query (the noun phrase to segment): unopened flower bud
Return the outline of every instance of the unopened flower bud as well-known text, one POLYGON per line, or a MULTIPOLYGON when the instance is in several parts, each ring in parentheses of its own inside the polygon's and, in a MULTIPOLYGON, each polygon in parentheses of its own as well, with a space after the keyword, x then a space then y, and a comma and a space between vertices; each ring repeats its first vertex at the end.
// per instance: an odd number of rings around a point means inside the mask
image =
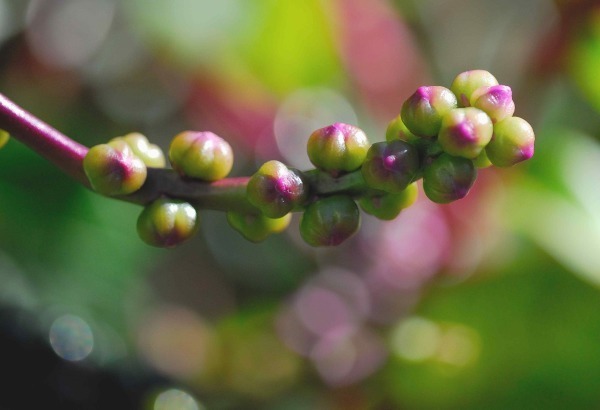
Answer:
POLYGON ((493 126, 491 119, 487 114, 479 109, 472 107, 466 108, 458 108, 450 111, 444 116, 438 139, 438 141, 444 151, 451 155, 472 159, 477 157, 492 138, 493 126))
POLYGON ((415 182, 411 184, 404 190, 398 193, 384 193, 380 195, 368 196, 364 196, 359 199, 360 208, 365 212, 382 220, 393 220, 399 215, 402 210, 412 205, 416 200, 418 196, 418 190, 417 183, 415 182))
POLYGON ((279 233, 285 230, 289 225, 292 216, 291 212, 280 218, 269 218, 262 214, 246 214, 235 212, 227 212, 227 220, 231 227, 240 233, 243 237, 252 242, 259 242, 263 241, 272 234, 279 233))
POLYGON ((457 98, 460 107, 469 107, 472 95, 475 90, 481 87, 498 85, 497 79, 489 72, 485 70, 470 70, 461 73, 454 79, 450 88, 457 98))
POLYGON ((528 159, 533 157, 535 137, 534 132, 530 124, 520 117, 510 117, 494 125, 494 130, 492 139, 486 148, 486 152, 489 159, 493 165, 501 167, 507 167, 528 159))
POLYGON ((331 125, 315 131, 310 135, 307 145, 307 151, 309 159, 316 167, 333 175, 337 175, 341 172, 350 172, 359 168, 364 160, 370 144, 364 132, 360 129, 354 126, 342 123, 335 123, 331 125))
POLYGON ((146 166, 140 158, 135 156, 128 144, 123 141, 113 141, 106 144, 97 145, 89 149, 83 161, 83 168, 92 188, 96 191, 107 196, 125 195, 136 191, 142 186, 146 179, 147 173, 146 166))
POLYGON ((312 246, 337 246, 352 236, 358 229, 360 225, 360 212, 355 202, 351 197, 344 195, 334 195, 336 196, 327 197, 320 199, 310 204, 306 209, 302 217, 300 224, 300 233, 305 242, 312 246))
POLYGON ((164 198, 160 198, 144 208, 137 221, 137 230, 141 239, 148 244, 153 246, 166 248, 175 246, 185 241, 193 236, 197 231, 199 224, 199 219, 195 208, 191 205, 183 201, 164 198))
POLYGON ((134 154, 140 158, 148 167, 160 168, 164 168, 166 164, 164 153, 156 144, 149 143, 147 137, 140 133, 136 132, 132 132, 124 136, 114 138, 110 141, 116 141, 121 140, 126 142, 132 150, 134 154))
POLYGON ((278 218, 282 217, 288 213, 305 199, 306 195, 305 185, 299 172, 293 169, 288 168, 285 164, 275 160, 271 160, 262 165, 259 169, 250 179, 247 185, 247 196, 249 201, 268 217, 273 218, 278 218))
POLYGON ((406 126, 413 134, 423 137, 432 137, 438 134, 440 128, 442 117, 449 111, 457 106, 457 100, 455 95, 447 88, 440 86, 423 86, 418 88, 416 92, 406 100, 402 106, 401 113, 401 119, 406 126))
POLYGON ((425 167, 423 179, 423 186, 425 193, 430 200, 437 203, 448 203, 462 198, 466 196, 473 184, 477 175, 477 171, 472 161, 465 158, 452 156, 448 154, 442 154, 438 158, 434 159, 432 163, 425 167))
POLYGON ((401 140, 395 140, 390 142, 379 142, 372 145, 367 154, 367 156, 361 170, 363 176, 368 185, 372 188, 389 192, 401 192, 413 181, 419 169, 419 155, 417 149, 411 144, 401 140))
POLYGON ((515 105, 512 96, 512 91, 510 87, 505 85, 496 85, 492 86, 486 86, 476 89, 473 93, 470 100, 472 106, 480 109, 486 113, 491 119, 493 123, 498 122, 513 115, 515 110, 515 105))
POLYGON ((206 131, 202 132, 190 131, 186 131, 175 136, 170 145, 169 150, 169 158, 174 169, 183 175, 207 181, 215 181, 226 177, 229 173, 233 165, 233 153, 230 145, 225 140, 211 132, 206 131))

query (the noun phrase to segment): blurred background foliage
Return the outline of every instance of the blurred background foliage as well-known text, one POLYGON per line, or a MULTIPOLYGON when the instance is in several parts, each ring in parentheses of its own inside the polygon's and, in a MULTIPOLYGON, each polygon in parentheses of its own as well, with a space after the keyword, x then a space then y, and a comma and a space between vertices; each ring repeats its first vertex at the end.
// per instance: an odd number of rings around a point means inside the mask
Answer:
POLYGON ((106 408, 127 401, 133 409, 414 409, 599 408, 600 402, 600 6, 595 0, 305 0, 301 2, 277 0, 0 0, 0 91, 59 130, 89 146, 137 130, 165 149, 173 135, 185 129, 211 130, 230 141, 236 153, 235 175, 251 175, 264 160, 279 159, 295 167, 310 168, 304 149, 310 131, 338 120, 363 127, 373 142, 383 140, 385 127, 416 87, 423 84, 448 85, 458 72, 475 68, 487 69, 513 89, 518 115, 531 121, 537 134, 535 158, 510 170, 483 169, 470 196, 452 205, 437 206, 422 198, 393 222, 379 222, 365 214, 359 235, 336 249, 313 249, 301 243, 295 223, 288 232, 258 245, 248 243, 228 227, 223 214, 203 211, 201 235, 179 248, 167 251, 149 248, 136 237, 135 224, 140 208, 95 195, 75 183, 13 139, 0 153, 0 295, 3 339, 18 341, 2 348, 4 368, 12 377, 0 391, 0 404, 26 409, 36 395, 65 408, 106 408), (32 348, 47 349, 50 359, 42 360, 32 348), (25 387, 26 395, 11 394, 13 386, 25 387), (105 383, 109 373, 117 382, 105 383))

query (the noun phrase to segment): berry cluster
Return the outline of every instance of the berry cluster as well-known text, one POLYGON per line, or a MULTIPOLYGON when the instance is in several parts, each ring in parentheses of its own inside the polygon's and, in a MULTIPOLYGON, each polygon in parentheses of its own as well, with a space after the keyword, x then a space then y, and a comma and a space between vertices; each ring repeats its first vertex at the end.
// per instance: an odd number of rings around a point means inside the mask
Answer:
MULTIPOLYGON (((422 178, 424 191, 428 198, 437 203, 446 203, 465 197, 473 184, 479 168, 493 165, 507 167, 533 156, 534 136, 532 128, 525 120, 513 116, 515 108, 510 87, 501 84, 487 71, 473 70, 458 74, 449 89, 441 86, 422 86, 402 106, 400 115, 390 122, 386 132, 386 141, 371 144, 363 131, 352 125, 336 123, 315 131, 309 136, 307 146, 308 157, 316 169, 302 172, 275 160, 266 162, 247 180, 244 200, 251 204, 253 211, 226 210, 228 223, 247 239, 256 242, 264 240, 271 234, 283 231, 289 225, 292 211, 303 211, 300 223, 300 232, 303 239, 311 246, 331 246, 340 244, 354 234, 360 226, 360 209, 383 220, 393 219, 405 208, 415 202, 418 192, 416 181, 422 178), (323 181, 329 181, 328 189, 323 189, 323 181)), ((164 167, 166 162, 162 151, 140 134, 133 133, 91 148, 82 163, 91 186, 100 193, 112 196, 127 195, 141 188, 147 177, 147 167, 164 167)), ((210 132, 185 131, 176 136, 170 144, 168 156, 173 169, 182 176, 211 183, 225 178, 233 166, 233 153, 228 142, 210 132)), ((198 212, 191 204, 176 198, 162 197, 145 207, 139 218, 137 227, 140 237, 150 245, 166 247, 173 246, 191 237, 198 228, 198 212)))

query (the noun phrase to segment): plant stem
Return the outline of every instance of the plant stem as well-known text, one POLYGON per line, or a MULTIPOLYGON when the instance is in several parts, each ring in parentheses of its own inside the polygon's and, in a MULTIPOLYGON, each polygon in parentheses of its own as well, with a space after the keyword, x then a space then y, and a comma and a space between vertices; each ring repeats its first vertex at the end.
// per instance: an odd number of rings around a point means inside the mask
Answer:
POLYGON ((0 127, 42 156, 51 162, 65 173, 89 188, 89 183, 82 166, 82 161, 88 151, 86 147, 74 141, 21 108, 0 93, 0 127))
MULTIPOLYGON (((147 204, 163 196, 186 200, 199 209, 206 209, 255 213, 260 211, 247 201, 246 188, 249 177, 226 178, 215 182, 205 182, 183 177, 169 169, 148 168, 147 178, 141 189, 129 195, 116 197, 117 199, 142 205, 147 204)), ((83 168, 83 159, 87 153, 88 148, 71 139, 21 108, 0 93, 0 128, 6 131, 80 183, 90 189, 90 185, 83 168)), ((368 189, 359 170, 336 178, 317 170, 311 170, 304 173, 312 194, 311 198, 336 194, 359 195, 368 189)))

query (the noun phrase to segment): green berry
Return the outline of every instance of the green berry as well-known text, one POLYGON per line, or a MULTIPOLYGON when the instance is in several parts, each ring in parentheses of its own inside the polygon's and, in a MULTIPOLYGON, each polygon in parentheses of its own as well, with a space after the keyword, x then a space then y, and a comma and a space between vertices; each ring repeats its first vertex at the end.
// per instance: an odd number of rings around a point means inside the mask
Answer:
POLYGON ((410 132, 402 120, 401 115, 397 115, 388 125, 386 131, 386 141, 390 142, 394 140, 400 140, 405 141, 411 143, 415 143, 422 139, 411 132, 410 132))
POLYGON ((372 188, 384 191, 397 193, 402 191, 413 181, 419 170, 419 154, 416 148, 411 144, 401 140, 395 140, 390 142, 381 142, 375 143, 371 146, 361 169, 364 178, 368 185, 372 188))
POLYGON ((448 154, 442 154, 425 167, 423 179, 423 186, 425 193, 430 200, 437 203, 448 203, 462 198, 466 196, 473 184, 477 175, 477 171, 472 161, 465 158, 452 156, 448 154))
POLYGON ((197 231, 199 224, 199 218, 197 212, 193 206, 183 201, 166 198, 160 198, 144 208, 138 218, 137 225, 137 230, 140 237, 145 243, 153 246, 166 248, 175 246, 185 241, 194 235, 197 231))
POLYGON ((123 141, 113 141, 106 144, 101 144, 90 148, 83 161, 83 168, 92 188, 99 193, 110 196, 122 195, 126 195, 136 191, 142 186, 146 179, 147 173, 146 166, 140 158, 135 155, 127 143, 123 141))
POLYGON ((423 86, 418 88, 416 92, 406 100, 402 106, 401 113, 401 119, 406 126, 413 134, 423 137, 433 137, 437 135, 441 125, 442 117, 449 111, 457 106, 457 101, 456 97, 449 89, 439 86, 423 86))
POLYGON ((0 130, 0 148, 4 147, 8 141, 9 141, 10 137, 9 133, 1 129, 0 130))
POLYGON ((507 167, 528 159, 533 157, 535 137, 534 132, 530 124, 522 118, 516 117, 510 117, 495 124, 492 138, 486 149, 487 156, 493 165, 501 167, 507 167))
POLYGON ((229 173, 233 165, 233 153, 230 145, 225 140, 211 132, 185 131, 175 136, 169 147, 169 159, 174 169, 183 175, 207 181, 215 181, 226 177, 229 173))
POLYGON ((327 197, 320 199, 310 204, 306 209, 302 217, 300 224, 300 233, 305 242, 312 246, 337 246, 353 235, 358 229, 360 225, 360 212, 355 202, 351 197, 344 195, 334 195, 336 196, 327 197))
POLYGON ((148 139, 142 133, 134 132, 123 136, 112 139, 111 141, 115 141, 122 140, 126 142, 132 150, 134 154, 140 158, 148 167, 160 168, 164 168, 166 164, 164 153, 157 145, 149 143, 148 139))
POLYGON ((458 74, 455 79, 454 79, 450 88, 458 99, 458 103, 460 107, 468 107, 472 104, 470 102, 472 94, 475 90, 481 87, 498 85, 498 81, 492 74, 485 70, 470 70, 458 74))
POLYGON ((262 214, 246 214, 235 212, 227 212, 227 220, 231 227, 243 235, 248 240, 252 242, 259 242, 263 241, 272 234, 281 232, 288 227, 292 216, 290 213, 280 218, 269 218, 262 214))
POLYGON ((418 190, 417 183, 415 182, 411 184, 404 190, 398 193, 384 193, 380 195, 369 196, 361 197, 359 200, 359 205, 364 212, 382 220, 392 220, 396 218, 402 210, 412 205, 416 200, 418 196, 418 190))
POLYGON ((479 109, 472 107, 454 109, 450 111, 444 116, 438 139, 438 141, 444 151, 451 155, 472 159, 477 157, 492 138, 493 126, 491 119, 487 114, 479 109))
POLYGON ((267 217, 274 218, 278 218, 282 217, 288 213, 295 207, 304 201, 306 197, 305 185, 299 172, 293 169, 288 168, 285 164, 275 160, 271 160, 262 165, 256 173, 249 180, 247 186, 247 196, 250 203, 260 209, 267 217))
POLYGON ((307 152, 310 160, 316 167, 333 175, 336 175, 342 172, 350 172, 359 168, 364 160, 370 144, 364 132, 360 129, 354 126, 342 123, 335 123, 331 125, 315 131, 310 135, 307 146, 307 152))
POLYGON ((492 86, 486 86, 476 89, 473 93, 470 100, 472 106, 480 109, 486 113, 491 119, 493 123, 498 122, 513 115, 515 110, 515 105, 512 98, 512 91, 510 87, 505 85, 496 85, 492 86))

